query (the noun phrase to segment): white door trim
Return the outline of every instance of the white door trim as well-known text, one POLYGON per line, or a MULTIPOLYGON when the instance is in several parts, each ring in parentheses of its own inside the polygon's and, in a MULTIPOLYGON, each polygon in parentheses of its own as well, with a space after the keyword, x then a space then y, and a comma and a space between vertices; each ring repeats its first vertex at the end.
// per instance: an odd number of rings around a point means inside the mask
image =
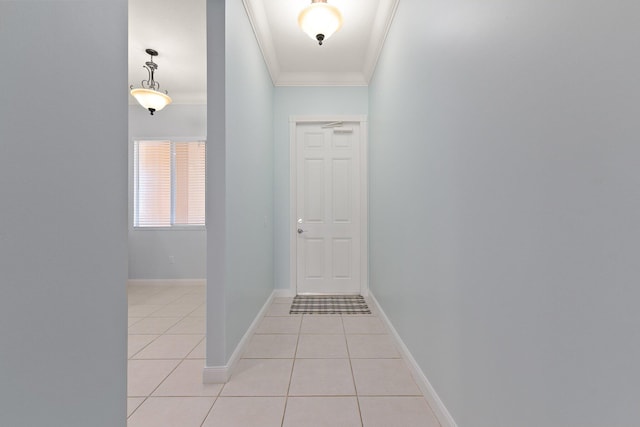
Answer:
POLYGON ((297 160, 296 137, 296 126, 300 123, 343 122, 356 122, 360 124, 360 186, 361 192, 360 203, 361 245, 360 249, 361 253, 360 290, 361 295, 368 296, 369 292, 368 271, 368 124, 366 115, 324 115, 322 116, 290 116, 290 215, 289 219, 290 249, 290 284, 289 291, 290 295, 296 295, 297 267, 297 225, 295 221, 297 213, 297 160))

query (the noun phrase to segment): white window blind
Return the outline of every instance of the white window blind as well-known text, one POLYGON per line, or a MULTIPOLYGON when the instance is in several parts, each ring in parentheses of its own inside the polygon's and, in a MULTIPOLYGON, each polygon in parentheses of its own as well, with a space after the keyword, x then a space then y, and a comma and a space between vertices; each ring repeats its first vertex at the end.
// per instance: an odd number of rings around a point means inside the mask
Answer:
POLYGON ((202 141, 188 142, 156 141, 135 141, 134 146, 134 227, 163 227, 205 225, 206 144, 202 141))
POLYGON ((205 144, 201 142, 176 142, 175 147, 175 217, 174 223, 180 225, 204 225, 205 221, 205 165, 206 157, 205 144))

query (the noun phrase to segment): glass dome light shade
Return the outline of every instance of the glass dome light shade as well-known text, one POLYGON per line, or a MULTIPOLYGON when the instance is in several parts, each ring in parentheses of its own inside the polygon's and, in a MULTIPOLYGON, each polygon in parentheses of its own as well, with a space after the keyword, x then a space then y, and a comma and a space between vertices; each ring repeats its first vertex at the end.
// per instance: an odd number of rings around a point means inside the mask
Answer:
POLYGON ((138 101, 140 105, 147 109, 152 109, 155 111, 159 111, 163 109, 168 104, 172 103, 172 99, 167 95, 161 92, 150 89, 138 88, 131 90, 131 95, 138 101))
POLYGON ((301 11, 298 18, 298 23, 301 29, 315 41, 318 34, 324 35, 324 40, 328 39, 331 35, 340 29, 342 25, 342 16, 340 12, 336 7, 323 2, 315 2, 310 5, 301 11))

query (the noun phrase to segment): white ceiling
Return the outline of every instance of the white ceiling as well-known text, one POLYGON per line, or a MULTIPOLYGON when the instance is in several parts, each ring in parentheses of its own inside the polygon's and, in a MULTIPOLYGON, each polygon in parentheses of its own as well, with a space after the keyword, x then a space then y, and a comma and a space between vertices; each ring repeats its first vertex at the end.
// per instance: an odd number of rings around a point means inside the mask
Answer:
MULTIPOLYGON (((206 104, 206 17, 205 8, 206 0, 129 0, 129 84, 139 87, 141 80, 147 79, 147 73, 143 66, 150 56, 145 53, 146 48, 156 49, 160 54, 153 60, 159 65, 154 78, 161 84, 160 90, 168 90, 175 104, 206 104)), ((135 103, 134 98, 130 96, 130 103, 135 103)))
MULTIPOLYGON (((373 72, 388 29, 392 20, 398 0, 329 0, 329 3, 339 8, 345 20, 342 29, 326 40, 321 47, 297 27, 297 17, 300 11, 309 4, 311 0, 242 0, 247 12, 274 84, 279 86, 320 85, 367 85, 373 72)), ((158 66, 155 78, 161 83, 161 89, 167 89, 175 103, 190 104, 206 104, 206 0, 129 0, 129 83, 139 86, 141 80, 148 77, 142 66, 149 57, 144 51, 147 47, 158 50, 160 55, 154 59, 158 66)))

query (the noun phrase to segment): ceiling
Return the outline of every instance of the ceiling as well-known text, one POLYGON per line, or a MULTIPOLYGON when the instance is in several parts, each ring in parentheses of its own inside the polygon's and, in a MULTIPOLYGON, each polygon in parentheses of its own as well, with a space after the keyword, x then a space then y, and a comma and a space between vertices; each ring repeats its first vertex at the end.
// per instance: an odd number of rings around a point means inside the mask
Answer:
MULTIPOLYGON (((161 85, 160 90, 168 90, 175 104, 206 104, 206 25, 205 0, 129 0, 129 84, 139 87, 140 81, 147 78, 147 73, 143 66, 150 56, 145 53, 146 48, 156 49, 160 54, 153 60, 159 65, 155 77, 161 85)), ((134 98, 130 96, 130 103, 135 103, 134 98)))
MULTIPOLYGON (((300 11, 309 4, 311 0, 242 0, 255 33, 274 85, 279 86, 367 85, 373 72, 388 29, 392 20, 398 0, 327 0, 341 11, 344 21, 342 29, 331 37, 321 46, 301 31, 297 24, 297 17, 300 11)), ((129 82, 137 87, 148 76, 142 65, 150 58, 145 52, 146 47, 158 50, 156 78, 177 104, 206 104, 206 0, 129 0, 129 82)))

